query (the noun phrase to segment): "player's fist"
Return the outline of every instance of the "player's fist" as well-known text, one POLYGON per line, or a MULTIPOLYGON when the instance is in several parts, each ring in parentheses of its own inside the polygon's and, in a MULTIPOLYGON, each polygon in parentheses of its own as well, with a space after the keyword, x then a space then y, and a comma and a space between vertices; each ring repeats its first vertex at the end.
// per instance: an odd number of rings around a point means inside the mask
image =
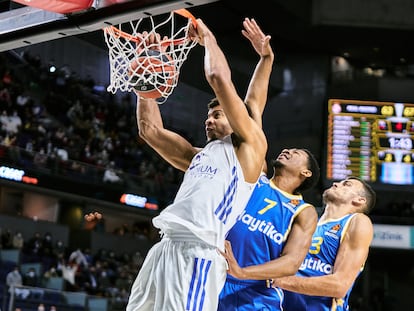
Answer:
POLYGON ((84 216, 85 220, 89 222, 94 221, 99 221, 103 217, 101 213, 97 212, 93 212, 89 213, 84 216))

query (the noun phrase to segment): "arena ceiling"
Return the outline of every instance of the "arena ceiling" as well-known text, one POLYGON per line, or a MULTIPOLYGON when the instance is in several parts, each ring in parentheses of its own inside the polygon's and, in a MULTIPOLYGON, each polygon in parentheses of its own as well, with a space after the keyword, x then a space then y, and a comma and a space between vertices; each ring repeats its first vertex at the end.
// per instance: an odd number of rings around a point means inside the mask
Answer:
POLYGON ((194 15, 203 19, 213 30, 219 38, 233 37, 236 44, 245 40, 239 35, 243 17, 254 17, 265 31, 272 35, 276 51, 281 53, 296 52, 307 52, 346 56, 356 65, 390 69, 401 65, 408 66, 414 63, 414 4, 408 0, 288 0, 259 0, 252 2, 233 0, 195 0, 189 1, 147 0, 108 0, 94 1, 94 8, 70 15, 64 15, 36 10, 28 11, 31 7, 22 7, 18 2, 0 0, 0 51, 6 50, 25 45, 70 35, 78 35, 98 44, 101 36, 94 36, 95 31, 108 23, 115 23, 141 16, 146 11, 157 14, 181 7, 188 7, 194 15), (36 25, 30 25, 30 18, 39 20, 36 25))

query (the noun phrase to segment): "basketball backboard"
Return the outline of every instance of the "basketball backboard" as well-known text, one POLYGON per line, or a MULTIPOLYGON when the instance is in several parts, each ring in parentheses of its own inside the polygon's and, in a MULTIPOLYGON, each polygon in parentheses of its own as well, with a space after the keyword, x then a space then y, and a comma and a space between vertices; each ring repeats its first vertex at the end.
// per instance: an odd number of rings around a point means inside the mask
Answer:
MULTIPOLYGON (((106 26, 119 24, 147 16, 163 14, 175 10, 183 8, 188 8, 218 1, 216 0, 201 0, 183 1, 177 0, 173 1, 163 0, 122 0, 92 1, 89 7, 79 11, 64 14, 46 10, 37 7, 20 5, 25 2, 19 0, 18 6, 14 6, 10 5, 10 9, 0 13, 0 52, 26 46, 33 44, 69 36, 82 34, 99 30, 106 26)), ((54 1, 42 1, 46 3, 51 3, 54 1)))

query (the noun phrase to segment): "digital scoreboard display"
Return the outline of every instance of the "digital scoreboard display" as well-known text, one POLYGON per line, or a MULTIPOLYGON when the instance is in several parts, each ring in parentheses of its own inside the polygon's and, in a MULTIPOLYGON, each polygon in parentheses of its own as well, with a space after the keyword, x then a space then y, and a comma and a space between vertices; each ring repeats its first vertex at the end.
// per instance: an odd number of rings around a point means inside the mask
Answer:
POLYGON ((328 106, 326 164, 326 177, 328 181, 340 180, 352 175, 374 184, 409 185, 414 185, 414 104, 394 102, 361 101, 355 100, 329 99, 328 106))

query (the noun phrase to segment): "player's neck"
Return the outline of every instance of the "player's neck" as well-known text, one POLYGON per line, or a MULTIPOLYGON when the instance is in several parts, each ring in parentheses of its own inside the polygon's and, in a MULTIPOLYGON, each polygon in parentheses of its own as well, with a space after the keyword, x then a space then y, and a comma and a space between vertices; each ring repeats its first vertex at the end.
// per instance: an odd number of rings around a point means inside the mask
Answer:
POLYGON ((343 217, 344 216, 353 212, 349 207, 349 205, 345 205, 329 203, 325 206, 324 212, 321 217, 321 220, 332 219, 338 219, 343 217))
POLYGON ((275 174, 272 178, 272 181, 275 186, 281 190, 288 193, 293 194, 295 190, 297 187, 295 183, 293 183, 291 178, 287 178, 282 176, 275 176, 275 174))

